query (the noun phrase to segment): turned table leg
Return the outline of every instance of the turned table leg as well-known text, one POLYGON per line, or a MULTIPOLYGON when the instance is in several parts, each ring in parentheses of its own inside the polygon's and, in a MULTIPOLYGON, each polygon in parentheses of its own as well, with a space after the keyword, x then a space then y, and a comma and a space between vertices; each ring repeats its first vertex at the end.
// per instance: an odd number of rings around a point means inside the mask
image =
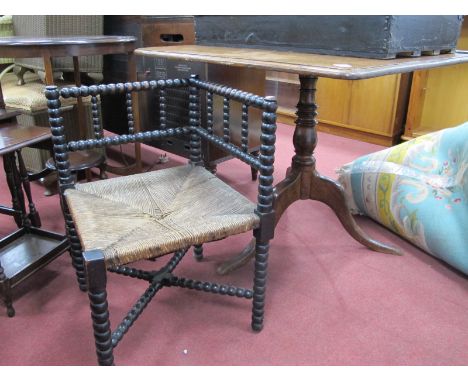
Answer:
MULTIPOLYGON (((359 228, 350 212, 342 186, 334 180, 320 175, 315 169, 314 151, 317 144, 317 134, 316 125, 317 105, 315 101, 317 77, 309 75, 300 75, 300 94, 296 113, 297 117, 293 141, 296 154, 292 157, 292 162, 285 179, 276 186, 274 207, 276 214, 276 224, 287 207, 297 200, 304 200, 308 199, 320 201, 328 205, 335 213, 346 231, 356 240, 370 249, 378 252, 401 255, 401 250, 395 247, 381 243, 371 238, 359 228)), ((253 239, 246 248, 238 255, 219 266, 217 270, 218 274, 226 274, 249 262, 254 256, 255 243, 253 239)))
POLYGON ((14 152, 3 155, 3 161, 6 178, 8 186, 12 199, 12 205, 13 209, 19 212, 19 214, 15 214, 14 219, 18 227, 19 228, 23 227, 25 222, 25 217, 26 211, 25 209, 24 198, 21 187, 21 182, 16 165, 16 161, 14 152))
POLYGON ((28 201, 29 211, 29 218, 31 222, 32 226, 39 228, 41 227, 41 222, 39 214, 37 210, 33 201, 32 196, 29 178, 24 162, 20 149, 15 153, 17 154, 19 169, 19 173, 21 177, 21 181, 28 201))

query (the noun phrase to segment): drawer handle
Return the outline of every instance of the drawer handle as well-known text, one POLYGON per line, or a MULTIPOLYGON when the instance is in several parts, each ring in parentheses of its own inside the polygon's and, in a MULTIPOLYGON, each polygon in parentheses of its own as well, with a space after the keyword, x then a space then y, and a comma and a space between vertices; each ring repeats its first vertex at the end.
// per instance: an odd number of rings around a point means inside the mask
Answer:
POLYGON ((181 34, 162 34, 160 35, 161 41, 168 43, 181 43, 184 39, 183 35, 181 34))

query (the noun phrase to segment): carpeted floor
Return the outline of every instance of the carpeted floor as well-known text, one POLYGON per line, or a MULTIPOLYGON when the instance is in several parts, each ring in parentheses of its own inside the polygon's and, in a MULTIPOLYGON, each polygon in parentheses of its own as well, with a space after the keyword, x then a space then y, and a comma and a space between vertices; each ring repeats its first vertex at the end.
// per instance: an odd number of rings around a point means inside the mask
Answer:
MULTIPOLYGON (((340 225, 331 210, 318 202, 300 201, 287 210, 277 228, 270 255, 265 328, 260 334, 250 331, 250 301, 173 288, 163 289, 124 338, 115 351, 116 363, 122 365, 466 365, 468 361, 468 284, 467 278, 366 218, 358 218, 359 224, 376 239, 396 244, 405 250, 405 256, 399 257, 372 252, 353 240, 340 225)), ((95 365, 96 361, 87 295, 78 290, 68 254, 64 254, 14 290, 15 318, 7 318, 4 307, 0 304, 0 365, 95 365)), ((250 233, 206 245, 204 262, 198 264, 188 255, 175 274, 202 280, 210 280, 247 287, 251 285, 252 265, 247 266, 227 276, 216 276, 215 269, 217 264, 240 251, 250 238, 250 233)), ((318 171, 335 178, 334 169, 363 154, 379 150, 378 146, 320 133, 316 154, 318 171)), ((110 275, 108 288, 112 325, 117 324, 146 287, 146 282, 110 275)), ((256 193, 256 183, 250 181, 250 169, 236 160, 219 165, 218 176, 253 199, 256 193)), ((40 186, 34 185, 33 192, 45 228, 63 233, 63 222, 57 196, 44 197, 40 186)), ((279 125, 276 176, 278 181, 283 178, 292 154, 292 126, 279 125)), ((0 215, 0 235, 4 236, 15 228, 11 217, 0 215)), ((8 191, 2 174, 0 203, 9 204, 8 191)), ((155 150, 147 150, 144 157, 150 163, 154 162, 155 150)), ((181 163, 181 158, 170 155, 169 166, 181 163)), ((155 263, 145 262, 143 267, 153 267, 163 263, 163 259, 155 263)))

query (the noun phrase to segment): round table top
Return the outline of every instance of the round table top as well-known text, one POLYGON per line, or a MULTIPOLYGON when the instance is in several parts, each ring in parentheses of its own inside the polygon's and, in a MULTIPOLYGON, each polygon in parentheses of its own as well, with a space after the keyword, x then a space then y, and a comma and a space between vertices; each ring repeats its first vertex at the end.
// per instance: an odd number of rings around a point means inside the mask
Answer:
POLYGON ((102 35, 96 36, 92 35, 90 36, 67 36, 45 37, 14 36, 10 37, 0 37, 0 47, 9 46, 43 46, 66 45, 78 45, 101 44, 124 43, 135 42, 137 37, 131 36, 124 36, 102 35))
POLYGON ((136 37, 132 36, 92 35, 88 36, 68 36, 46 37, 14 36, 12 37, 0 37, 0 57, 9 58, 55 57, 97 55, 131 53, 136 47, 136 37))

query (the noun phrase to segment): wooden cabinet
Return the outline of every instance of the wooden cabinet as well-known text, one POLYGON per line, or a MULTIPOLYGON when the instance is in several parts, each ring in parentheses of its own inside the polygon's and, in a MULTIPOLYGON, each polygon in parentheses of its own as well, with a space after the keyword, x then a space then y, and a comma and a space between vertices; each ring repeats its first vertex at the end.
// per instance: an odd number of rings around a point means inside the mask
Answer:
MULTIPOLYGON (((409 93, 410 75, 406 74, 398 74, 365 80, 353 81, 319 78, 317 85, 318 121, 318 130, 342 136, 388 146, 397 143, 403 129, 403 125, 409 93)), ((289 124, 294 124, 299 81, 296 75, 273 72, 267 72, 267 94, 277 96, 279 105, 279 120, 289 124)))
MULTIPOLYGON (((413 78, 407 117, 407 121, 403 139, 410 139, 431 132, 458 125, 468 120, 468 65, 461 64, 451 67, 418 71, 414 73, 413 78)), ((468 19, 466 16, 462 28, 461 35, 458 41, 457 48, 461 50, 468 50, 468 19)))

